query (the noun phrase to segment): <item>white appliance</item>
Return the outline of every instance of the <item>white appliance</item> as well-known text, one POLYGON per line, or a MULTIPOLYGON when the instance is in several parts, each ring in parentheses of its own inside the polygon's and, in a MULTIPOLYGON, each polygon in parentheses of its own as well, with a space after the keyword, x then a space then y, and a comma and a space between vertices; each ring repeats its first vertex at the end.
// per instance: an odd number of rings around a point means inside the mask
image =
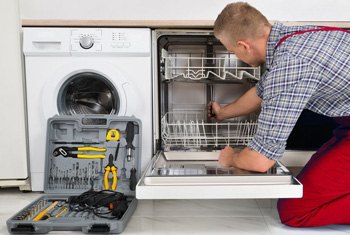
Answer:
POLYGON ((144 28, 33 28, 24 28, 23 33, 27 93, 28 113, 30 169, 32 186, 33 191, 43 191, 46 132, 46 120, 55 115, 66 115, 83 113, 88 114, 115 114, 121 116, 129 116, 133 115, 141 120, 143 127, 142 146, 142 168, 144 169, 152 154, 152 102, 151 69, 151 30, 144 28))
POLYGON ((18 186, 22 190, 30 190, 30 182, 28 178, 27 143, 26 135, 25 116, 24 82, 23 75, 23 58, 21 55, 21 30, 18 1, 16 0, 6 0, 0 2, 0 26, 2 33, 0 40, 1 45, 6 45, 1 49, 0 58, 0 68, 1 72, 0 89, 0 108, 2 112, 0 126, 1 129, 0 136, 1 141, 0 146, 2 150, 0 169, 0 187, 18 186))

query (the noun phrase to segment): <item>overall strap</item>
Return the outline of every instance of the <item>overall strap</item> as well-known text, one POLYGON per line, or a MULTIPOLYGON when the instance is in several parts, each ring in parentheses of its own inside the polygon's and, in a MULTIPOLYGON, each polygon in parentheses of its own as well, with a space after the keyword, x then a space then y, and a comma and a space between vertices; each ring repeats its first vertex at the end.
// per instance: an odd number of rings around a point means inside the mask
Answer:
POLYGON ((309 30, 300 31, 286 36, 280 40, 276 47, 276 48, 284 41, 288 38, 294 35, 308 33, 308 32, 323 31, 341 31, 345 32, 350 33, 350 31, 345 30, 340 28, 332 27, 323 27, 321 28, 309 30))

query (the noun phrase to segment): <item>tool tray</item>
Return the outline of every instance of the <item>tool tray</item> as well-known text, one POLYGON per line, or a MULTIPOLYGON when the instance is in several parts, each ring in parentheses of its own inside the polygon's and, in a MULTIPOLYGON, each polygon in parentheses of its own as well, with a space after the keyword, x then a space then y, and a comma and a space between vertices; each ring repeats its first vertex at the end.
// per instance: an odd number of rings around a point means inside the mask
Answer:
POLYGON ((85 233, 95 233, 102 234, 121 233, 126 226, 137 206, 137 200, 135 196, 135 189, 130 190, 130 171, 135 165, 136 171, 136 181, 140 179, 141 147, 141 121, 133 117, 121 117, 114 115, 75 115, 71 116, 55 116, 48 120, 47 131, 44 190, 45 194, 7 220, 7 227, 9 232, 26 234, 33 233, 47 233, 51 231, 81 231, 85 233), (111 196, 118 196, 118 192, 124 194, 124 206, 126 201, 127 207, 126 211, 118 209, 117 204, 113 204, 118 218, 107 213, 111 208, 103 207, 93 210, 79 211, 74 207, 69 207, 68 199, 72 196, 78 196, 90 190, 97 192, 105 190, 105 168, 109 163, 109 155, 113 154, 113 163, 117 168, 117 184, 115 190, 111 190, 113 181, 112 172, 109 173, 108 184, 110 190, 101 192, 100 195, 111 196), (54 156, 53 151, 59 147, 92 147, 106 150, 102 152, 94 151, 72 151, 78 158, 54 156), (127 157, 130 150, 126 140, 128 122, 134 124, 129 128, 134 130, 133 136, 130 162, 127 157), (55 201, 59 202, 53 209, 49 210, 41 220, 35 221, 33 220, 55 201), (119 141, 114 133, 116 129, 119 134, 119 141), (116 162, 114 156, 119 148, 116 162), (112 133, 111 138, 106 139, 107 135, 112 133), (93 158, 102 155, 106 158, 93 158), (125 168, 124 175, 122 175, 122 168, 125 168))

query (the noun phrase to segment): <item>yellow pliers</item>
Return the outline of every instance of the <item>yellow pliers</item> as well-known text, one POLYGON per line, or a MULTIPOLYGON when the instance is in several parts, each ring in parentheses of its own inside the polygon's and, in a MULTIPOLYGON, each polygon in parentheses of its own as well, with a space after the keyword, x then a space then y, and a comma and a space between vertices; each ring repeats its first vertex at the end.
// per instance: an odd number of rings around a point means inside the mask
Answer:
POLYGON ((109 190, 109 186, 108 177, 110 172, 112 172, 113 178, 112 187, 111 185, 111 190, 115 190, 116 189, 117 181, 117 177, 116 170, 117 172, 117 167, 114 166, 113 161, 113 156, 111 153, 109 156, 109 162, 107 166, 105 168, 104 183, 106 191, 107 190, 109 190))
POLYGON ((88 151, 105 152, 106 150, 106 148, 87 147, 57 147, 53 152, 53 156, 55 157, 59 156, 75 158, 85 158, 90 159, 101 158, 105 158, 105 155, 93 155, 77 154, 73 154, 69 152, 80 151, 88 151))
MULTIPOLYGON (((113 156, 111 153, 109 156, 109 162, 107 166, 106 165, 105 170, 104 181, 105 189, 107 190, 111 189, 109 188, 109 184, 108 177, 110 172, 112 172, 113 179, 112 183, 111 190, 115 190, 116 189, 117 181, 117 173, 116 173, 118 168, 113 164, 113 156)), ((115 158, 116 161, 117 159, 118 152, 119 150, 119 142, 117 148, 115 158)))

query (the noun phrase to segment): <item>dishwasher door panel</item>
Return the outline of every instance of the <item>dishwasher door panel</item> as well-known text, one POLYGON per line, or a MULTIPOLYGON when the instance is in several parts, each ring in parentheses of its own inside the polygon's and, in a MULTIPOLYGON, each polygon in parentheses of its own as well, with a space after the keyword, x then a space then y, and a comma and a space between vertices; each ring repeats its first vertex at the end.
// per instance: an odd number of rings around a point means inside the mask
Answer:
POLYGON ((231 167, 229 168, 221 167, 215 157, 218 153, 211 154, 203 153, 203 160, 200 160, 201 153, 191 153, 187 152, 180 154, 187 157, 187 161, 178 159, 179 154, 175 154, 175 160, 168 156, 162 152, 158 152, 156 156, 153 157, 144 174, 138 183, 136 190, 136 197, 139 199, 215 199, 282 198, 298 198, 302 197, 303 191, 303 185, 279 162, 266 173, 258 173, 246 171, 231 167))

